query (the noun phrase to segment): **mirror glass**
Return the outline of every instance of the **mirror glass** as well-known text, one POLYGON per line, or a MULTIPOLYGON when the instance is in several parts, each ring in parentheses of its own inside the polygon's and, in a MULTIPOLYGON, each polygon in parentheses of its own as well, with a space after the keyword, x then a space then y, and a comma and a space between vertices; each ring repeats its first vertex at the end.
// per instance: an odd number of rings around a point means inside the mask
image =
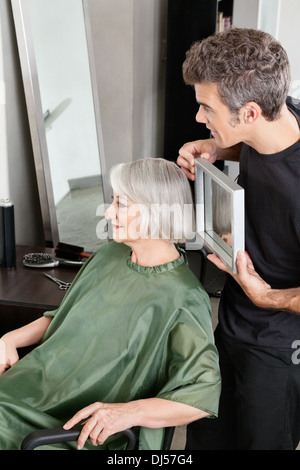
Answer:
POLYGON ((235 264, 237 252, 244 249, 244 190, 226 175, 210 163, 202 159, 196 160, 196 181, 195 185, 196 193, 196 214, 197 236, 210 251, 218 255, 229 268, 235 273, 235 264))
POLYGON ((206 231, 209 236, 213 239, 232 257, 232 227, 231 218, 232 194, 225 189, 212 179, 208 175, 204 174, 204 179, 205 181, 204 185, 206 197, 206 202, 204 205, 205 209, 206 231))
POLYGON ((40 161, 36 159, 37 175, 39 179, 38 165, 42 161, 44 173, 46 197, 40 197, 41 205, 48 203, 47 209, 42 207, 45 225, 51 224, 51 229, 46 238, 56 246, 58 241, 81 246, 87 251, 95 251, 104 241, 97 236, 96 229, 98 223, 97 208, 104 203, 103 178, 102 179, 104 157, 101 153, 99 142, 101 138, 95 107, 96 102, 95 89, 92 79, 91 64, 91 56, 87 35, 87 4, 82 0, 72 0, 70 9, 70 0, 23 0, 21 4, 18 0, 13 0, 15 16, 18 20, 18 14, 22 18, 23 36, 19 33, 18 40, 24 80, 28 80, 27 74, 33 82, 32 88, 25 86, 30 120, 37 120, 38 138, 33 139, 33 146, 40 146, 40 161), (28 89, 34 103, 34 116, 29 107, 28 89), (24 65, 24 48, 25 41, 29 72, 24 65))

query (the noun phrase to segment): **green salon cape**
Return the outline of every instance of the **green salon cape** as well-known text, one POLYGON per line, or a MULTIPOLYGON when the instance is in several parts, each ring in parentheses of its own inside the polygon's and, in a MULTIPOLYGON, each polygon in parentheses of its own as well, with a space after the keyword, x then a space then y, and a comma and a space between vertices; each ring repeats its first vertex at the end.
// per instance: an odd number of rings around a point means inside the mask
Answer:
MULTIPOLYGON (((131 263, 129 246, 112 242, 105 245, 92 256, 78 274, 61 305, 55 312, 45 312, 46 316, 54 317, 40 345, 0 377, 0 449, 18 449, 24 437, 33 430, 61 426, 78 411, 88 405, 97 401, 112 403, 155 397, 187 404, 217 416, 220 388, 220 378, 217 353, 214 343, 211 321, 209 299, 199 282, 186 265, 184 253, 174 262, 151 268, 131 263)), ((161 449, 164 430, 140 428, 140 449, 161 449)), ((87 442, 86 449, 96 449, 87 442)), ((75 443, 70 444, 69 448, 77 448, 75 443)), ((116 448, 113 441, 110 448, 116 448)), ((60 444, 61 448, 68 445, 60 444)))

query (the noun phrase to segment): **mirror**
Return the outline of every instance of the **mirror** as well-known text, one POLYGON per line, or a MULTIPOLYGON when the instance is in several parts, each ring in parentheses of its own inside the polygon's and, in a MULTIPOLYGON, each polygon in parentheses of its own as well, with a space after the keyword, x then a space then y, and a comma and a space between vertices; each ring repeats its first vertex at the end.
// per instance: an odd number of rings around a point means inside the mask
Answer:
POLYGON ((238 250, 244 250, 244 190, 236 183, 212 164, 203 159, 196 159, 196 166, 195 198, 196 208, 196 224, 197 238, 212 252, 219 256, 222 260, 232 272, 236 273, 236 258, 238 250))
POLYGON ((105 165, 98 98, 93 58, 88 6, 87 0, 72 0, 70 9, 70 0, 12 0, 13 11, 19 50, 30 127, 45 236, 46 246, 55 247, 59 241, 84 247, 86 251, 96 251, 106 237, 99 237, 96 232, 99 219, 97 208, 109 200, 109 192, 105 179, 105 165))

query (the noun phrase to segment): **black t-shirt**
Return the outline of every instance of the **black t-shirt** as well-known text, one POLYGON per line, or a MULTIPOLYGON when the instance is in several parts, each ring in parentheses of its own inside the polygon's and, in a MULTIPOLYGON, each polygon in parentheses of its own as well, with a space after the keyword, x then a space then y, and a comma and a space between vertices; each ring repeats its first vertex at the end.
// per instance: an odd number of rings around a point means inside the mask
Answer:
MULTIPOLYGON (((246 248, 252 260, 257 271, 266 282, 276 289, 283 289, 300 286, 300 141, 281 152, 270 155, 260 154, 252 148, 243 143, 240 158, 240 174, 238 182, 245 190, 245 234, 246 248)), ((293 342, 300 339, 300 316, 287 311, 262 309, 257 307, 250 301, 236 282, 228 275, 221 299, 219 313, 219 321, 220 327, 224 334, 234 340, 262 346, 280 348, 291 348, 293 342)), ((288 97, 287 106, 296 117, 300 125, 300 103, 288 97)))

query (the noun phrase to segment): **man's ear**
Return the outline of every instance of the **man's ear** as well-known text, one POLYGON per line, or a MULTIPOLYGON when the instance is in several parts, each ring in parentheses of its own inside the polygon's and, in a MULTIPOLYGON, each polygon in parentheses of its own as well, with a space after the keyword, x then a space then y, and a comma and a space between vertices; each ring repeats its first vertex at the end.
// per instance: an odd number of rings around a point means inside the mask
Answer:
POLYGON ((242 109, 242 117, 243 121, 247 124, 251 124, 255 122, 262 114, 262 111, 259 105, 255 102, 248 102, 242 109))

